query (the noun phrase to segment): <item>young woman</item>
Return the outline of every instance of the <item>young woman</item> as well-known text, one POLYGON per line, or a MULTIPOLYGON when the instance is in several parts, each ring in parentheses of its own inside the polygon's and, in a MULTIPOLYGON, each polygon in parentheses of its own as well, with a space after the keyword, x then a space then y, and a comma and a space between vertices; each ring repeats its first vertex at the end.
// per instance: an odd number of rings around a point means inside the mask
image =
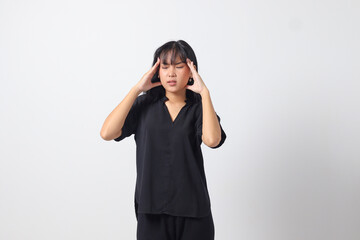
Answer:
POLYGON ((226 135, 220 123, 220 118, 216 113, 212 104, 209 90, 198 73, 198 66, 194 51, 184 40, 167 42, 156 50, 152 67, 130 91, 106 119, 101 130, 101 137, 106 140, 112 140, 119 141, 133 134, 136 144, 136 163, 137 175, 134 202, 137 221, 137 240, 173 240, 213 240, 215 232, 203 163, 203 158, 200 146, 202 142, 211 148, 218 148, 224 143, 226 135))

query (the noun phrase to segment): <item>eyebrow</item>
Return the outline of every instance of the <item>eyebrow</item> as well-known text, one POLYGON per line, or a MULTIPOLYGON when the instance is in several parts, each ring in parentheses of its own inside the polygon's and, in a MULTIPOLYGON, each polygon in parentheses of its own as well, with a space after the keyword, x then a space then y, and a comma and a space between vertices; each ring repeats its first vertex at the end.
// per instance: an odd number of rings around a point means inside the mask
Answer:
MULTIPOLYGON (((170 65, 165 61, 164 60, 163 65, 170 65)), ((185 62, 179 62, 174 65, 177 65, 185 62)))

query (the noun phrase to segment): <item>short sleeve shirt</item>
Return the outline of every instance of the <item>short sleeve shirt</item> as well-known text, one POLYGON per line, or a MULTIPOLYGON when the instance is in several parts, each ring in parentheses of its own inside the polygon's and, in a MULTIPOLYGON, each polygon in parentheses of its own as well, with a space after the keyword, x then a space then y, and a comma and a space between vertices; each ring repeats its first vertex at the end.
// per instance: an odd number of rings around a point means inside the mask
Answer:
MULTIPOLYGON (((165 102, 168 98, 165 96, 154 101, 146 94, 138 96, 134 102, 125 120, 122 130, 122 134, 113 140, 119 141, 134 134, 134 138, 136 143, 136 168, 137 174, 134 200, 136 217, 138 212, 157 214, 163 213, 176 216, 199 217, 207 216, 210 212, 210 202, 203 162, 203 157, 201 149, 202 137, 202 102, 189 99, 179 112, 174 121, 172 120, 165 102)), ((221 129, 221 140, 218 145, 211 148, 218 148, 224 143, 226 135, 220 123, 220 118, 216 113, 221 129)))

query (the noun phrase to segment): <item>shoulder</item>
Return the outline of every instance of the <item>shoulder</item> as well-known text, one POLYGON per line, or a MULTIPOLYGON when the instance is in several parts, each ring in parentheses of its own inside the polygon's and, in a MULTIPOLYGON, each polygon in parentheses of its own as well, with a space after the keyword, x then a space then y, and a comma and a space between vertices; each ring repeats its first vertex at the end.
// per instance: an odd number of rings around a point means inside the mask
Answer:
POLYGON ((143 93, 143 94, 138 95, 136 99, 138 101, 145 101, 147 98, 148 97, 147 94, 143 93))
POLYGON ((141 112, 148 108, 155 103, 155 100, 151 95, 144 93, 140 95, 135 99, 135 100, 132 107, 136 112, 141 112))
POLYGON ((142 94, 138 96, 137 97, 135 100, 134 104, 139 105, 143 105, 148 103, 151 102, 151 98, 148 94, 144 93, 145 94, 142 94))

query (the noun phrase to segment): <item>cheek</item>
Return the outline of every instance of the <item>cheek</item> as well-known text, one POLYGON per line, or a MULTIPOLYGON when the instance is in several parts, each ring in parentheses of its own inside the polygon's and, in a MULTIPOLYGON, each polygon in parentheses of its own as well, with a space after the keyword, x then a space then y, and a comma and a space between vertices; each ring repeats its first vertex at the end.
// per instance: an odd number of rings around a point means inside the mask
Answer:
POLYGON ((186 74, 189 74, 190 72, 190 68, 187 66, 183 68, 183 72, 186 74))
POLYGON ((159 71, 159 75, 162 75, 166 74, 166 69, 164 69, 160 68, 159 71))
POLYGON ((158 73, 159 77, 162 77, 163 73, 164 72, 160 69, 158 73))
POLYGON ((189 69, 181 69, 183 70, 178 73, 185 77, 187 77, 189 75, 190 71, 189 69))
POLYGON ((158 73, 160 80, 160 81, 165 82, 167 77, 167 74, 166 69, 160 69, 159 71, 159 75, 158 73))

